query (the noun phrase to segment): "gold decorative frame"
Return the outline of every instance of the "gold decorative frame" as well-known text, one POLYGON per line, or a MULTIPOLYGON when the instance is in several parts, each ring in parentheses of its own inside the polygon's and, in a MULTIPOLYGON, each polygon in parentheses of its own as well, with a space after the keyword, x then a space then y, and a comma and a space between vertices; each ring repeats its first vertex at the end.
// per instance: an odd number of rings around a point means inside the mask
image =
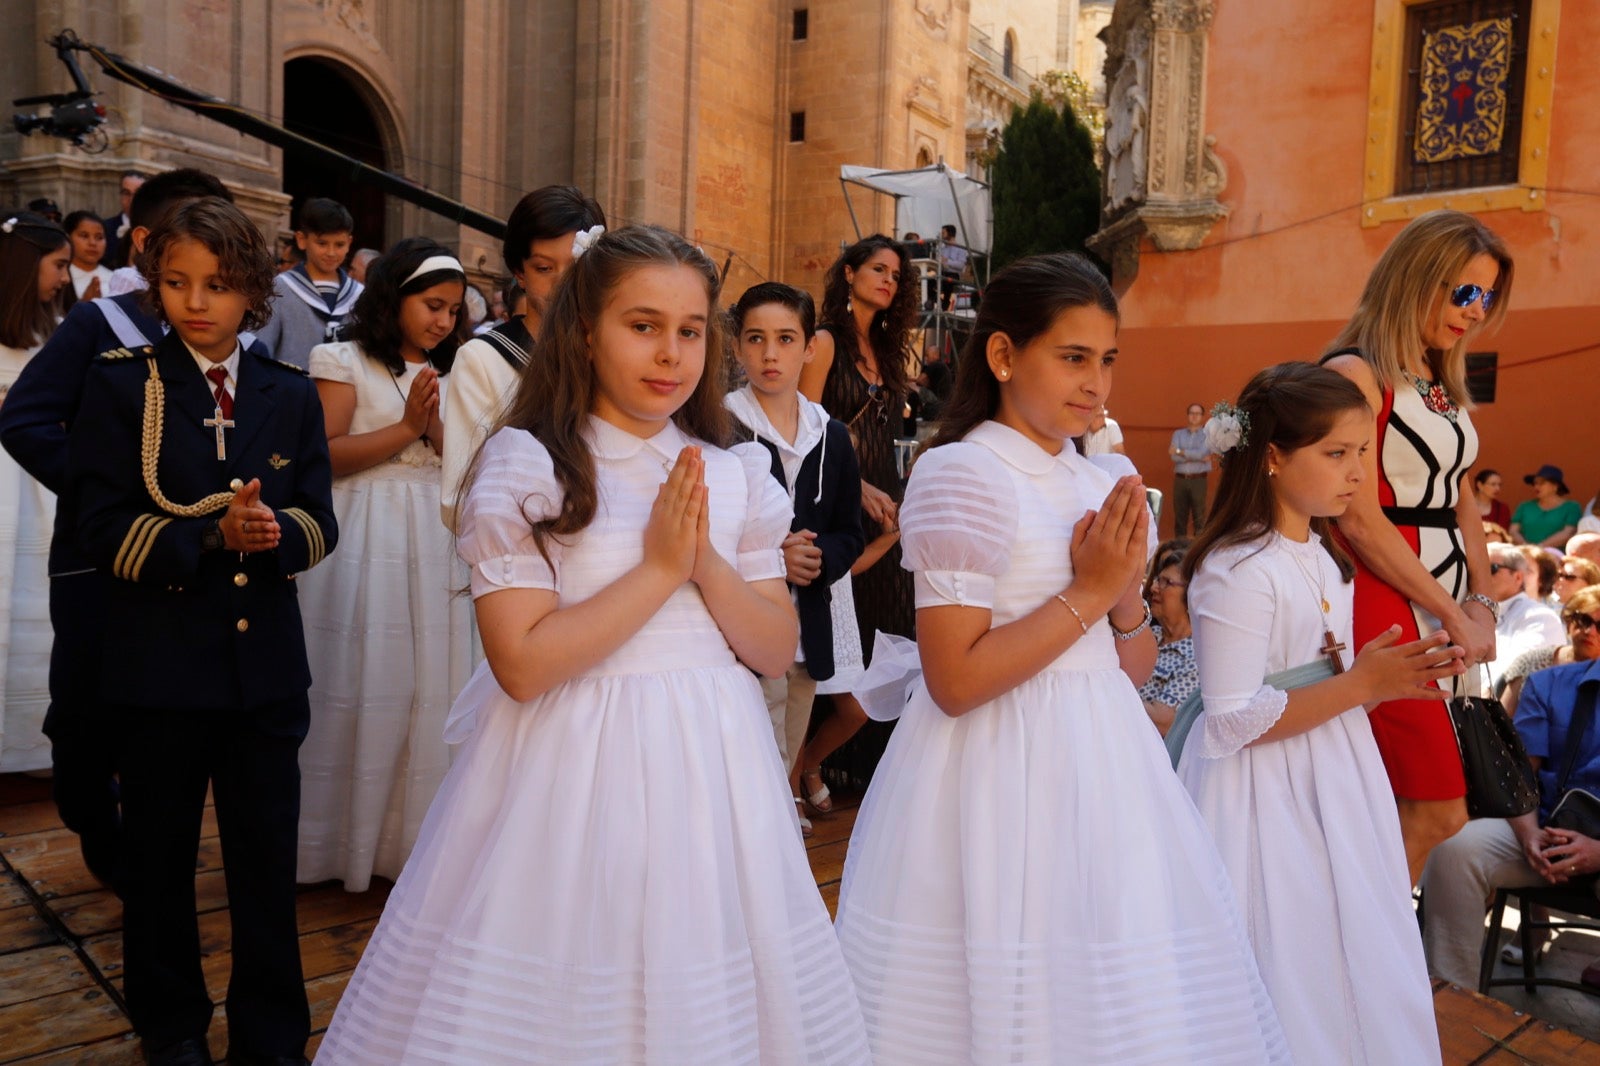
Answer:
POLYGON ((1406 9, 1426 0, 1376 0, 1375 6, 1361 218, 1362 227, 1373 227, 1385 222, 1407 220, 1428 211, 1446 207, 1473 212, 1513 209, 1536 211, 1545 210, 1554 82, 1561 0, 1531 0, 1519 165, 1517 184, 1401 196, 1395 195, 1395 163, 1400 133, 1400 102, 1406 65, 1404 50, 1406 9))

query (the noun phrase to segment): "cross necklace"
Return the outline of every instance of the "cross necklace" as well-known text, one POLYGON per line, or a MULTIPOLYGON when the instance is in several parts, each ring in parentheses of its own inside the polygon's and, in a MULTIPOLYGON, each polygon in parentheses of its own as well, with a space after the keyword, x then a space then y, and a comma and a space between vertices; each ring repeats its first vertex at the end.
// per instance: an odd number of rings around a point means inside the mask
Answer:
POLYGON ((1323 643, 1319 650, 1328 660, 1335 674, 1342 673, 1344 669, 1341 653, 1347 646, 1336 639, 1331 630, 1329 619, 1331 606, 1327 598, 1319 566, 1317 575, 1315 579, 1294 550, 1290 548, 1287 552, 1315 594, 1322 613, 1323 643))

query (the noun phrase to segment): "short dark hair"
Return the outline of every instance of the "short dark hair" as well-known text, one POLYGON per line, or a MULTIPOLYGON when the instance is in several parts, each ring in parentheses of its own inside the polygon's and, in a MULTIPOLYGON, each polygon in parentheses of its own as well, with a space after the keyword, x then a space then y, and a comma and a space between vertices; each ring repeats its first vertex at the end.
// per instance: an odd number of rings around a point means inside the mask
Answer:
POLYGON ((524 262, 530 255, 532 242, 586 229, 596 225, 606 226, 606 217, 598 202, 573 185, 548 185, 526 194, 514 207, 507 221, 507 231, 503 246, 503 255, 508 271, 514 274, 520 271, 524 262))
MULTIPOLYGON (((449 250, 428 237, 415 236, 403 239, 369 265, 366 285, 353 308, 345 336, 360 348, 364 355, 381 363, 395 374, 403 373, 405 365, 401 351, 400 306, 404 298, 451 279, 466 283, 465 273, 452 270, 432 270, 415 278, 410 275, 430 257, 453 255, 449 250)), ((457 348, 466 338, 465 315, 458 313, 454 332, 429 353, 430 362, 442 376, 452 368, 457 348)))
POLYGON ((773 282, 762 282, 746 290, 730 311, 731 323, 736 338, 742 331, 745 316, 753 309, 770 304, 778 304, 796 312, 804 338, 808 342, 813 338, 816 328, 816 317, 814 300, 808 292, 783 283, 773 282))
POLYGON ((233 196, 218 178, 211 174, 194 168, 180 168, 149 177, 134 194, 129 207, 129 226, 155 229, 172 206, 182 201, 203 198, 216 198, 232 204, 233 196))
POLYGON ((98 224, 104 229, 104 224, 95 212, 88 210, 80 209, 67 214, 60 225, 63 231, 70 235, 80 223, 86 220, 93 221, 98 224))
POLYGON ((309 199, 301 206, 296 230, 303 233, 320 236, 354 232, 354 220, 349 210, 335 200, 319 197, 309 199))
POLYGON ((944 224, 941 228, 941 234, 946 237, 953 238, 958 234, 954 224, 944 224))
POLYGON ((0 216, 4 226, 0 231, 0 344, 13 348, 26 349, 44 341, 53 329, 58 309, 39 300, 39 263, 47 255, 57 252, 67 241, 66 232, 53 221, 35 212, 15 211, 0 216))
POLYGON ((246 298, 248 308, 238 328, 242 331, 257 330, 270 319, 270 301, 273 297, 276 258, 259 228, 230 201, 215 197, 203 197, 178 204, 152 229, 141 261, 141 273, 149 286, 148 298, 158 319, 167 320, 159 297, 161 264, 167 250, 180 239, 195 240, 217 257, 223 282, 246 298))

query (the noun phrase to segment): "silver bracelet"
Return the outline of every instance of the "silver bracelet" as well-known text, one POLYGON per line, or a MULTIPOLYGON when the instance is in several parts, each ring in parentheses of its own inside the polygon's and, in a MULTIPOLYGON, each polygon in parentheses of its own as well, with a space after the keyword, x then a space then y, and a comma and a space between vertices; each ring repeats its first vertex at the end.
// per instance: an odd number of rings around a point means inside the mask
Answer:
POLYGON ((1108 622, 1113 633, 1117 640, 1125 642, 1134 638, 1150 626, 1152 618, 1148 604, 1143 604, 1143 616, 1140 622, 1134 627, 1126 631, 1121 631, 1107 615, 1108 622))
POLYGON ((1487 608, 1497 623, 1500 619, 1500 608, 1498 603, 1483 593, 1472 592, 1464 598, 1463 603, 1476 602, 1487 608))

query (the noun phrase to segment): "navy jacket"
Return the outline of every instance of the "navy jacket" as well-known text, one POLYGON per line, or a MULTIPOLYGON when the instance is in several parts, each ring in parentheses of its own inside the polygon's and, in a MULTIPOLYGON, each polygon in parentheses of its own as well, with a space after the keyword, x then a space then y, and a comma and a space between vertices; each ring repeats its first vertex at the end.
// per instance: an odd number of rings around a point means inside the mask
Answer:
MULTIPOLYGON (((818 682, 832 678, 835 672, 831 610, 831 585, 847 574, 866 546, 861 517, 859 463, 846 426, 837 419, 829 419, 823 440, 803 458, 795 478, 793 531, 806 529, 818 534, 814 543, 822 552, 822 573, 807 586, 794 586, 801 633, 801 646, 808 674, 818 682)), ((772 477, 788 488, 777 446, 736 421, 740 438, 758 440, 770 453, 772 477)))
POLYGON ((152 347, 108 352, 96 360, 88 375, 68 443, 66 500, 78 518, 78 540, 90 562, 110 575, 100 676, 103 697, 118 704, 163 708, 253 707, 303 695, 310 681, 293 576, 319 562, 336 545, 337 531, 331 503, 331 469, 319 396, 305 372, 246 351, 241 358, 226 460, 216 459, 215 430, 204 426, 216 407, 209 384, 176 333, 152 347), (273 508, 283 533, 278 550, 250 554, 201 550, 202 533, 222 512, 194 518, 173 516, 155 504, 140 472, 145 385, 153 363, 165 388, 164 421, 157 475, 158 488, 172 502, 185 505, 227 488, 231 479, 262 479, 262 502, 273 508))

